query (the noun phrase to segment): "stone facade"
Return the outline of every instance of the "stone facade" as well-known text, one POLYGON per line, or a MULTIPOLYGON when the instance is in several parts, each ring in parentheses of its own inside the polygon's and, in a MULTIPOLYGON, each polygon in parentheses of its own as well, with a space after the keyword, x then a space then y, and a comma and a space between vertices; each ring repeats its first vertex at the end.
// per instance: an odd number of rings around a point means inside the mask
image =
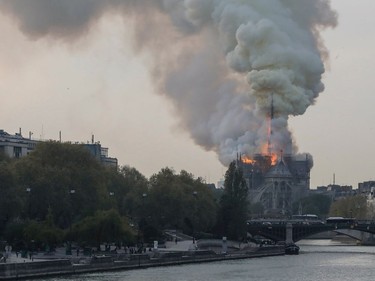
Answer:
POLYGON ((264 211, 262 215, 273 216, 279 216, 292 215, 292 207, 293 203, 308 195, 310 184, 310 174, 311 162, 307 155, 304 157, 281 156, 274 165, 270 156, 264 155, 255 155, 251 163, 245 163, 240 160, 238 162, 244 173, 245 179, 249 188, 249 199, 252 204, 261 203, 264 211))

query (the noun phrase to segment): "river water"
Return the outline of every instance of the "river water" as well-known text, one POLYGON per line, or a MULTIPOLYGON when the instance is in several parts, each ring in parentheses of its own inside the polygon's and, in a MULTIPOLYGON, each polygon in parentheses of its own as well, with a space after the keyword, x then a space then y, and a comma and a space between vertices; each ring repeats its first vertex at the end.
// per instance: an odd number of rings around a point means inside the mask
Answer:
POLYGON ((336 243, 318 240, 306 241, 299 243, 301 250, 299 256, 281 256, 209 263, 153 268, 137 270, 111 272, 88 274, 73 276, 44 279, 50 281, 124 281, 128 280, 135 281, 218 281, 224 280, 239 281, 259 280, 260 281, 308 281, 312 280, 327 281, 371 281, 375 280, 375 247, 342 245, 341 243, 336 243))

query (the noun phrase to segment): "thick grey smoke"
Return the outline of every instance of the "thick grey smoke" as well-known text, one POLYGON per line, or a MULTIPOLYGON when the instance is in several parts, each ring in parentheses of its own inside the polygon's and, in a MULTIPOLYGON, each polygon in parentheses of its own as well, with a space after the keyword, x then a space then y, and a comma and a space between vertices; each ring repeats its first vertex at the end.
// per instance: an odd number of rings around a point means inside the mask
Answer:
POLYGON ((283 150, 287 153, 296 153, 296 147, 288 127, 288 116, 302 115, 324 89, 321 79, 324 69, 323 59, 327 54, 318 32, 326 28, 335 26, 337 21, 336 13, 332 10, 328 0, 106 0, 0 0, 0 11, 12 16, 24 33, 32 39, 45 38, 69 43, 84 36, 93 30, 100 17, 122 14, 126 22, 133 22, 136 29, 136 51, 153 51, 155 67, 152 71, 160 93, 165 96, 173 103, 180 127, 188 131, 196 143, 208 150, 216 151, 221 162, 226 165, 239 153, 251 154, 261 152, 269 137, 269 119, 272 103, 274 108, 271 141, 273 151, 283 150))

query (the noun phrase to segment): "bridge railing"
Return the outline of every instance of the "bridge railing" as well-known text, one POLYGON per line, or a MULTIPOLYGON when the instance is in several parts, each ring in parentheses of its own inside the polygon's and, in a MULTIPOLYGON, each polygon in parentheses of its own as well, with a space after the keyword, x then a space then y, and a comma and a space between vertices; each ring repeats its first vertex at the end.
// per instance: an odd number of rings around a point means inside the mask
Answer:
POLYGON ((247 221, 247 225, 261 225, 265 226, 270 225, 286 225, 287 223, 298 224, 310 225, 311 224, 324 224, 325 222, 321 220, 308 220, 294 219, 280 220, 274 219, 270 219, 268 220, 249 220, 247 221))

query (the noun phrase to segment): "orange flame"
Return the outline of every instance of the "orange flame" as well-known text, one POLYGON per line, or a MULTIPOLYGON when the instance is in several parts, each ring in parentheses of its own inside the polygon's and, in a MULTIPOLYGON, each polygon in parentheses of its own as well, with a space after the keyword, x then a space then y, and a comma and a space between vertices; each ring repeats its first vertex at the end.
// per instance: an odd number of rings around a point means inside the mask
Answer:
POLYGON ((242 162, 246 164, 254 164, 256 161, 247 156, 242 156, 241 159, 242 162))
MULTIPOLYGON (((278 155, 275 153, 269 153, 271 154, 266 153, 262 153, 263 156, 268 157, 269 157, 270 161, 272 166, 276 165, 278 160, 278 155)), ((256 164, 257 161, 253 159, 248 156, 242 156, 241 159, 242 163, 247 164, 256 164)))
MULTIPOLYGON (((272 152, 271 151, 271 145, 269 140, 268 142, 263 144, 261 148, 261 154, 265 156, 269 156, 271 159, 271 164, 272 166, 277 164, 278 159, 278 155, 276 153, 272 152)), ((270 131, 269 132, 270 134, 270 131)))
POLYGON ((276 153, 271 153, 270 158, 271 156, 271 165, 276 165, 278 160, 278 157, 276 153))

